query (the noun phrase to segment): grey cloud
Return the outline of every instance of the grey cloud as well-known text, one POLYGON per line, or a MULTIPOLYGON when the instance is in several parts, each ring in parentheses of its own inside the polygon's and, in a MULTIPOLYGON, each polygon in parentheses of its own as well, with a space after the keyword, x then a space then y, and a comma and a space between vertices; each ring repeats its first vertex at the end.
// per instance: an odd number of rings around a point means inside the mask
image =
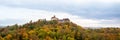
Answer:
POLYGON ((98 19, 111 19, 118 18, 119 19, 120 18, 119 14, 120 16, 120 10, 119 12, 120 8, 120 4, 119 6, 120 3, 102 3, 98 2, 97 4, 97 2, 93 2, 82 4, 77 4, 73 2, 69 3, 67 3, 59 1, 58 2, 54 0, 56 2, 49 1, 51 2, 48 2, 44 1, 46 2, 41 2, 37 4, 35 3, 31 3, 27 2, 25 3, 24 1, 24 4, 18 4, 20 5, 16 4, 14 4, 10 3, 12 4, 6 3, 4 3, 2 2, 3 5, 11 7, 19 7, 33 9, 43 10, 52 11, 56 11, 54 12, 58 11, 62 12, 66 12, 76 15, 81 16, 85 18, 98 19))

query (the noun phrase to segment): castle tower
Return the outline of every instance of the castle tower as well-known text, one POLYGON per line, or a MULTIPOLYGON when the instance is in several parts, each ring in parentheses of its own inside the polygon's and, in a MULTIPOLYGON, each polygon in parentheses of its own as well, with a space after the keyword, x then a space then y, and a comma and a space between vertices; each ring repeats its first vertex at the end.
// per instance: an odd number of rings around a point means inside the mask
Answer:
POLYGON ((55 15, 50 19, 53 20, 59 20, 55 15))

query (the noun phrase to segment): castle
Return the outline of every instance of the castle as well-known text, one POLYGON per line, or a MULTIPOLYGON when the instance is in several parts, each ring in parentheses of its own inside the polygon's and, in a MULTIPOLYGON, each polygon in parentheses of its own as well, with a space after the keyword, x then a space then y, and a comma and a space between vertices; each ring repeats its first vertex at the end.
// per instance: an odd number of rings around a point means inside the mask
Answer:
POLYGON ((50 18, 52 19, 50 20, 55 20, 62 23, 65 22, 69 22, 71 21, 67 18, 59 19, 55 16, 54 16, 50 18))

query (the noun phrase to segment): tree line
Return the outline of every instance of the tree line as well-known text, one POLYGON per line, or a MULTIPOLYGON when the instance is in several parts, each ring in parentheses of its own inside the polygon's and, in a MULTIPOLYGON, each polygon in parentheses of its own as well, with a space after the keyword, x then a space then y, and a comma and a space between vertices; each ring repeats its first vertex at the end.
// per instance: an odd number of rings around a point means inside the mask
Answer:
POLYGON ((0 40, 120 40, 120 28, 107 28, 93 29, 85 29, 78 25, 74 23, 70 22, 65 22, 61 23, 55 20, 45 20, 39 19, 38 21, 34 22, 30 21, 30 22, 23 25, 20 25, 16 24, 11 26, 7 26, 3 28, 0 28, 0 40))

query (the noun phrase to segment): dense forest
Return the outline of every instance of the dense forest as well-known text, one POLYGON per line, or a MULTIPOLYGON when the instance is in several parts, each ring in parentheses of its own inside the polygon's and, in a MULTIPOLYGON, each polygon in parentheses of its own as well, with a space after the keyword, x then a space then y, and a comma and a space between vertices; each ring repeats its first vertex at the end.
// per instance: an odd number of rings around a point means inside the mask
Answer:
POLYGON ((21 25, 16 24, 11 26, 7 26, 2 28, 0 28, 0 40, 120 40, 120 28, 106 28, 92 29, 85 29, 78 25, 74 23, 70 22, 63 22, 61 23, 55 20, 47 20, 39 19, 38 21, 34 22, 31 21, 25 24, 21 25))

